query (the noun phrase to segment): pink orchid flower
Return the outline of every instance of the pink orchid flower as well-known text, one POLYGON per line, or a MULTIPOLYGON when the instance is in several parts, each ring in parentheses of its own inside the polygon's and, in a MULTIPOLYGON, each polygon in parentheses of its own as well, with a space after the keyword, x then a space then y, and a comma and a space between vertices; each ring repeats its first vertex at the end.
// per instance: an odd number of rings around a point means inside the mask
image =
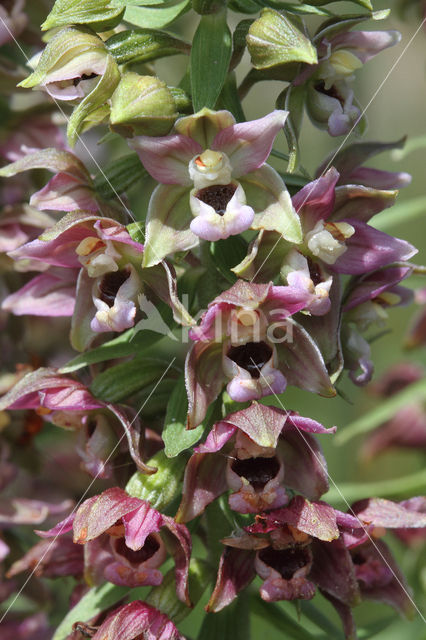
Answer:
POLYGON ((285 123, 287 111, 276 111, 258 120, 238 124, 228 111, 215 112, 204 108, 196 114, 179 119, 175 124, 175 133, 161 137, 139 136, 128 142, 136 151, 148 172, 161 183, 155 190, 150 202, 147 220, 147 235, 144 266, 156 264, 165 256, 173 252, 194 248, 200 240, 215 241, 239 234, 251 227, 256 221, 256 214, 279 213, 286 237, 292 241, 299 242, 300 228, 297 216, 288 205, 288 193, 279 175, 265 163, 270 153, 274 139, 285 123))

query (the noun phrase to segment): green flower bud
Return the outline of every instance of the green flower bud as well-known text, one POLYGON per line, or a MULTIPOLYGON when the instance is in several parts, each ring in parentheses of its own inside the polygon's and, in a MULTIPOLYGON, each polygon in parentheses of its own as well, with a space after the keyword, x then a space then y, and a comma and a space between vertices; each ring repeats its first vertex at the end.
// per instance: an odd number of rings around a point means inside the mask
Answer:
POLYGON ((55 4, 46 19, 41 28, 44 30, 75 24, 89 25, 96 31, 101 32, 112 28, 120 22, 124 14, 124 9, 111 0, 56 0, 55 4))
POLYGON ((184 471, 187 460, 187 455, 181 455, 174 458, 167 458, 163 450, 161 450, 148 461, 147 465, 158 469, 153 475, 148 475, 137 472, 131 477, 125 489, 128 494, 143 500, 147 500, 153 508, 162 511, 181 493, 184 471))
POLYGON ((111 99, 111 110, 110 119, 111 129, 127 137, 131 137, 135 135, 143 135, 160 136, 168 133, 177 117, 176 106, 171 93, 165 84, 156 77, 148 76, 141 76, 133 72, 129 72, 124 75, 118 85, 111 99))
POLYGON ((162 57, 184 53, 189 53, 190 49, 190 45, 164 32, 147 29, 132 29, 115 34, 108 39, 105 43, 108 50, 114 57, 118 64, 124 64, 140 62, 147 62, 162 57))
POLYGON ((309 40, 288 18, 276 11, 268 8, 263 10, 260 17, 251 25, 247 37, 247 45, 255 69, 266 69, 273 66, 296 62, 303 62, 314 65, 318 62, 316 49, 309 40))
POLYGON ((57 100, 79 101, 89 94, 99 81, 99 77, 105 74, 110 56, 101 39, 91 31, 84 29, 68 28, 58 32, 49 42, 39 58, 38 63, 33 73, 18 85, 25 88, 40 87, 57 100))

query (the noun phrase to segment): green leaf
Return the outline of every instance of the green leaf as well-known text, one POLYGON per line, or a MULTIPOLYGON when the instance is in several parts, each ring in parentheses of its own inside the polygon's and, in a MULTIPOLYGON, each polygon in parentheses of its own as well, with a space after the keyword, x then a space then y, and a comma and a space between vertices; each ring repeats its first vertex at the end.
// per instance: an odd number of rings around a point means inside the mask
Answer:
POLYGON ((302 62, 309 64, 314 64, 318 62, 316 49, 305 35, 284 15, 272 9, 268 8, 262 11, 260 17, 250 27, 247 38, 247 45, 253 65, 257 69, 265 69, 275 66, 289 63, 302 62))
POLYGON ((192 95, 194 109, 195 113, 204 107, 213 109, 220 94, 226 78, 232 52, 232 37, 226 21, 226 10, 216 13, 202 16, 194 36, 191 52, 190 73, 191 77, 192 95), (208 80, 206 76, 206 70, 208 70, 208 80))
POLYGON ((317 608, 310 601, 297 601, 296 605, 302 614, 327 634, 329 638, 333 638, 333 640, 343 640, 344 636, 343 631, 339 630, 322 611, 317 608))
POLYGON ((140 27, 154 29, 160 29, 166 26, 190 9, 190 0, 172 0, 161 3, 157 2, 152 6, 127 6, 124 17, 125 21, 140 27))
POLYGON ((160 378, 167 367, 167 363, 153 358, 137 357, 130 361, 111 367, 97 376, 93 381, 90 387, 91 392, 98 398, 111 403, 119 401, 137 392, 160 378))
POLYGON ((170 458, 177 456, 183 451, 194 445, 201 437, 204 430, 204 426, 200 424, 197 428, 190 430, 186 430, 188 406, 184 377, 183 375, 177 382, 169 400, 162 435, 165 447, 165 455, 170 458))
MULTIPOLYGON (((348 0, 348 1, 363 7, 369 10, 373 10, 373 7, 370 0, 348 0)), ((329 4, 334 1, 332 0, 310 0, 310 4, 316 6, 322 6, 328 4, 329 4)))
POLYGON ((413 402, 420 402, 426 399, 426 378, 410 385, 390 398, 381 401, 379 405, 369 412, 348 425, 348 426, 337 434, 334 439, 335 444, 341 445, 347 442, 356 436, 367 433, 371 431, 393 416, 399 409, 413 402))
POLYGON ((123 192, 136 183, 140 185, 142 180, 146 179, 149 175, 139 160, 137 153, 131 153, 116 159, 105 167, 100 174, 96 176, 94 182, 96 190, 103 199, 108 200, 123 192))
POLYGON ((424 495, 426 488, 426 470, 422 470, 415 473, 402 477, 373 482, 363 483, 343 483, 338 486, 333 486, 323 498, 329 503, 341 505, 346 505, 358 500, 371 496, 379 496, 385 498, 400 498, 409 497, 415 495, 424 495))
POLYGON ((250 640, 250 615, 249 602, 247 594, 242 593, 233 603, 217 613, 207 614, 204 618, 201 628, 196 640, 250 640))
POLYGON ((146 463, 149 466, 157 468, 156 474, 150 475, 144 474, 138 471, 130 478, 125 489, 128 494, 137 498, 148 501, 153 508, 162 511, 180 494, 182 486, 184 472, 187 460, 187 456, 181 456, 168 459, 162 449, 146 463))
POLYGON ((278 604, 271 602, 266 602, 259 597, 258 593, 251 598, 251 610, 262 618, 267 619, 268 623, 275 627, 287 640, 314 640, 315 636, 308 632, 299 624, 292 619, 290 615, 285 612, 278 604))
POLYGON ((234 284, 237 279, 236 275, 230 270, 242 261, 246 255, 248 246, 246 241, 240 236, 230 236, 229 238, 215 242, 210 244, 210 251, 213 258, 213 264, 226 279, 229 283, 234 284))
POLYGON ((147 29, 133 29, 120 32, 110 37, 105 43, 106 48, 116 60, 118 65, 139 62, 145 62, 180 53, 189 53, 190 45, 164 32, 147 29))
POLYGON ((53 640, 65 640, 72 631, 73 624, 80 621, 86 622, 98 614, 112 606, 129 592, 129 587, 116 586, 108 582, 90 589, 69 612, 58 627, 52 639, 53 640))
POLYGON ((136 353, 140 354, 144 351, 149 348, 163 336, 151 331, 138 332, 135 338, 135 333, 133 329, 129 329, 110 341, 90 351, 81 354, 71 360, 60 369, 60 373, 70 373, 87 366, 113 359, 125 357, 136 353))
POLYGON ((88 24, 96 31, 105 31, 112 28, 118 24, 123 16, 125 9, 121 6, 115 6, 111 0, 56 0, 54 6, 44 22, 41 26, 42 31, 72 24, 88 24))
POLYGON ((236 77, 234 72, 230 72, 227 76, 221 93, 218 100, 217 107, 219 109, 224 109, 230 111, 238 122, 245 122, 245 117, 239 97, 236 82, 236 77))

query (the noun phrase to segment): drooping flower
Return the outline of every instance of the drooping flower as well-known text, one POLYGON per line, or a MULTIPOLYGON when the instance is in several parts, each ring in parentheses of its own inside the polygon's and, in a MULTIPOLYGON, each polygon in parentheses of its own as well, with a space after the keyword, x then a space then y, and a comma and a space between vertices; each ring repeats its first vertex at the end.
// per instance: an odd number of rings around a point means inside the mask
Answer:
POLYGON ((354 72, 376 55, 383 50, 398 43, 402 37, 398 31, 360 31, 350 32, 345 30, 345 26, 338 29, 334 26, 325 28, 317 38, 318 64, 307 67, 294 81, 295 86, 307 82, 307 93, 306 106, 308 114, 314 124, 320 128, 327 129, 330 136, 338 136, 346 134, 358 125, 361 117, 361 109, 355 98, 351 83, 354 79, 354 72))
POLYGON ((398 284, 403 280, 411 275, 413 268, 411 264, 406 266, 391 266, 383 268, 355 279, 352 286, 349 290, 343 309, 342 344, 345 366, 349 371, 350 377, 355 384, 365 384, 370 381, 374 369, 371 357, 371 349, 369 343, 361 334, 373 325, 377 325, 382 328, 388 318, 386 308, 409 304, 413 298, 412 291, 398 284))
POLYGON ((233 413, 214 425, 205 442, 196 448, 186 467, 182 501, 177 514, 178 520, 185 522, 199 515, 209 503, 230 488, 229 504, 231 508, 241 513, 257 513, 285 505, 290 500, 286 488, 299 492, 311 500, 319 499, 328 489, 327 466, 320 447, 311 434, 333 433, 336 428, 326 429, 316 421, 302 417, 293 411, 287 412, 276 408, 254 403, 248 408, 233 413))
POLYGON ((87 470, 94 475, 108 476, 109 469, 106 462, 115 446, 112 446, 111 439, 116 439, 116 423, 124 430, 130 455, 139 469, 146 473, 153 473, 155 470, 144 463, 141 457, 141 450, 143 438, 140 425, 135 417, 130 418, 125 408, 110 404, 94 398, 83 384, 73 379, 59 374, 54 368, 40 368, 19 380, 10 391, 0 398, 0 411, 6 409, 12 410, 33 409, 46 420, 63 428, 81 430, 87 436, 80 439, 79 446, 87 470))
POLYGON ((214 241, 241 233, 253 225, 263 225, 268 217, 279 218, 280 230, 289 241, 300 242, 300 225, 297 217, 289 204, 289 197, 284 184, 278 174, 266 164, 274 139, 283 126, 288 112, 275 111, 261 119, 245 123, 237 123, 228 111, 215 112, 205 108, 196 114, 179 119, 175 124, 175 133, 161 137, 139 136, 129 143, 138 153, 145 167, 153 177, 161 183, 153 192, 148 211, 146 248, 144 256, 144 266, 154 265, 170 253, 194 248, 201 239, 214 241))
POLYGON ((189 403, 189 426, 194 427, 203 420, 208 405, 217 397, 226 381, 228 394, 237 402, 245 402, 275 393, 283 392, 288 382, 305 389, 325 395, 335 395, 319 350, 306 331, 297 323, 290 319, 291 315, 304 308, 308 299, 306 292, 292 287, 250 284, 240 280, 213 300, 204 314, 198 327, 191 329, 190 336, 194 341, 186 359, 186 381, 189 403))
POLYGON ((142 637, 146 640, 185 640, 184 636, 180 634, 177 628, 169 618, 155 608, 139 600, 136 600, 126 605, 124 605, 112 612, 96 631, 92 637, 95 640, 137 640, 142 637))
POLYGON ((397 192, 354 185, 338 185, 339 173, 332 167, 326 174, 302 188, 292 199, 293 205, 300 218, 303 232, 303 241, 296 247, 285 241, 276 231, 262 230, 251 245, 247 257, 232 270, 239 276, 260 282, 272 277, 279 271, 283 280, 290 284, 303 288, 311 296, 306 308, 312 315, 322 315, 327 313, 330 307, 329 295, 332 278, 336 274, 362 275, 393 263, 407 260, 416 253, 416 249, 407 242, 384 233, 367 224, 371 217, 394 203, 397 192))
POLYGON ((130 496, 122 489, 114 487, 83 502, 76 512, 47 532, 37 532, 44 537, 55 537, 59 532, 64 534, 73 529, 73 538, 75 543, 85 545, 85 574, 91 582, 97 584, 107 580, 115 584, 129 586, 160 585, 164 577, 159 569, 165 560, 169 550, 175 561, 176 591, 180 600, 190 605, 188 586, 188 573, 191 550, 191 537, 186 527, 175 522, 173 518, 164 515, 149 506, 148 502, 130 496))

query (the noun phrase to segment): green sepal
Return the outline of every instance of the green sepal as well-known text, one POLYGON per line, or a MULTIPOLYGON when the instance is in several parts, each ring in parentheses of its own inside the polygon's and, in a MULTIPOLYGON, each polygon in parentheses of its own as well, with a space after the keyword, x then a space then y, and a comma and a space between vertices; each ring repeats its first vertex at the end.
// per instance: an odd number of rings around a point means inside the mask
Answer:
POLYGON ((250 27, 247 37, 247 45, 253 65, 256 69, 264 69, 283 64, 298 62, 302 62, 315 65, 318 61, 316 49, 309 40, 287 17, 272 9, 267 8, 262 11, 260 16, 250 27))
POLYGON ((221 12, 202 16, 194 36, 191 52, 190 67, 193 107, 196 112, 205 107, 214 109, 226 79, 232 52, 232 36, 226 21, 226 11, 222 10, 221 12), (206 68, 209 72, 209 78, 206 82, 206 68))
POLYGON ((74 146, 81 132, 82 132, 89 117, 111 97, 120 80, 120 73, 117 65, 113 57, 108 54, 107 66, 103 75, 93 89, 74 110, 69 120, 67 128, 67 136, 70 146, 74 146))
POLYGON ((159 136, 166 135, 170 130, 178 115, 173 97, 166 84, 154 76, 142 76, 133 72, 129 72, 123 75, 111 98, 110 128, 125 137, 132 137, 136 135, 144 135, 159 136))
POLYGON ((57 0, 40 29, 45 30, 73 24, 85 24, 89 25, 96 31, 101 32, 111 29, 119 24, 124 14, 123 1, 120 6, 110 0, 57 0))
POLYGON ((73 60, 78 60, 78 55, 85 55, 90 52, 95 56, 102 58, 108 55, 103 42, 98 36, 89 29, 83 28, 70 27, 59 31, 49 40, 41 55, 36 68, 27 78, 19 83, 18 87, 28 88, 32 88, 42 83, 48 76, 50 71, 56 71, 60 68, 68 64, 73 60))
POLYGON ((167 457, 162 449, 148 461, 147 465, 158 470, 152 475, 147 475, 138 471, 131 477, 126 486, 125 490, 130 495, 149 502, 152 507, 160 511, 164 511, 181 492, 184 472, 187 460, 187 456, 183 455, 172 458, 167 457))
POLYGON ((131 64, 149 61, 168 56, 184 53, 189 53, 190 49, 190 45, 164 32, 147 29, 133 29, 120 32, 110 37, 105 43, 107 49, 119 65, 124 64, 131 64))

